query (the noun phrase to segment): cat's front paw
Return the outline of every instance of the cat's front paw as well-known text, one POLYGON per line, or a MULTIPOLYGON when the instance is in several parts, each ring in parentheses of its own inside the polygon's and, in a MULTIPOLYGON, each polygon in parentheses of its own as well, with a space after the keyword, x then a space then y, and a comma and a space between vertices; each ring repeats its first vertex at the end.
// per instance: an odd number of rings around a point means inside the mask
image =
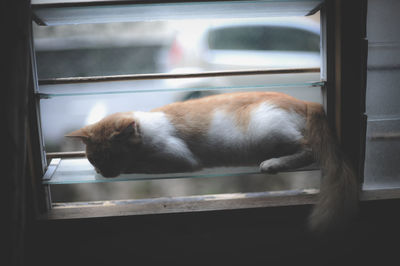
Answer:
POLYGON ((262 162, 260 165, 260 171, 265 173, 272 174, 277 174, 280 170, 280 160, 277 158, 273 158, 262 162))

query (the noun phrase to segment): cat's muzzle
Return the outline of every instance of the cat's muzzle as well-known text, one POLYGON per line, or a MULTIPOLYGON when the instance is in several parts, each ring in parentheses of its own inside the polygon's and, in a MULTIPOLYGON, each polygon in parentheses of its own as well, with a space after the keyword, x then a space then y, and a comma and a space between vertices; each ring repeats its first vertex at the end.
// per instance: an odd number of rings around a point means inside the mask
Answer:
POLYGON ((119 171, 105 170, 101 170, 96 167, 95 168, 96 172, 106 178, 112 178, 117 177, 120 173, 119 171))

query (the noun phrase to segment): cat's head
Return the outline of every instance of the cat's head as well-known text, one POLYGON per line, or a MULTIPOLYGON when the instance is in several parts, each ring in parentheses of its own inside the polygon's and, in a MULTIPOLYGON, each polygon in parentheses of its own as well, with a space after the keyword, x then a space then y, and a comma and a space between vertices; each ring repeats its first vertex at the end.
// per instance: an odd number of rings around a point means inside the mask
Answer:
POLYGON ((141 141, 138 125, 133 116, 132 113, 117 113, 106 117, 98 122, 67 134, 66 137, 77 138, 83 141, 86 145, 86 155, 91 164, 95 167, 96 171, 105 177, 115 177, 122 173, 129 163, 130 154, 135 147, 136 146, 140 145, 141 141))

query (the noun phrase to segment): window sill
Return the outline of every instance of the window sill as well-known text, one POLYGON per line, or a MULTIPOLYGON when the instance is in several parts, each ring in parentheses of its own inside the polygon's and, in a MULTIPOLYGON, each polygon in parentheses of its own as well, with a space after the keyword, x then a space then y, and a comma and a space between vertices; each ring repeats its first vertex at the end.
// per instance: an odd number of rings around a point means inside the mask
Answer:
MULTIPOLYGON (((93 218, 141 215, 162 214, 229 210, 286 206, 307 205, 315 204, 317 200, 318 189, 309 189, 305 190, 279 191, 269 192, 239 193, 193 196, 156 198, 152 199, 123 200, 107 201, 64 203, 53 204, 53 208, 46 213, 39 216, 39 220, 57 220, 70 219, 93 218)), ((362 190, 360 197, 360 201, 370 201, 395 199, 400 198, 400 188, 394 188, 392 189, 362 190)))
POLYGON ((92 218, 120 216, 142 215, 176 213, 227 210, 268 207, 302 205, 306 205, 315 203, 318 190, 313 189, 301 190, 246 193, 239 193, 193 196, 156 198, 152 199, 123 200, 65 203, 61 203, 53 204, 53 208, 38 218, 45 220, 92 218))

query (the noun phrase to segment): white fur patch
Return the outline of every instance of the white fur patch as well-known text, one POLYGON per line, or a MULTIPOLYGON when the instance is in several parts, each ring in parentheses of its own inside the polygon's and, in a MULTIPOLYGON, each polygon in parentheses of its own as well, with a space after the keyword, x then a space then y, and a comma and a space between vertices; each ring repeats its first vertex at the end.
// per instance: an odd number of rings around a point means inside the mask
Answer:
POLYGON ((160 149, 160 152, 170 154, 176 157, 180 157, 184 158, 189 161, 194 165, 197 164, 193 154, 188 148, 185 142, 176 136, 176 132, 175 128, 171 123, 167 117, 163 112, 133 112, 133 115, 137 120, 139 124, 142 135, 143 141, 148 144, 156 146, 160 149))
POLYGON ((258 140, 265 139, 266 135, 274 139, 274 136, 283 135, 293 140, 298 140, 302 138, 301 132, 305 125, 305 121, 303 117, 297 113, 287 111, 283 109, 267 103, 262 103, 259 107, 255 108, 251 113, 248 129, 248 133, 251 134, 254 139, 258 140))
POLYGON ((246 138, 246 133, 237 126, 235 117, 227 112, 220 110, 216 110, 213 115, 213 117, 209 128, 208 135, 209 140, 212 144, 216 144, 231 145, 239 142, 243 142, 246 138))
POLYGON ((296 113, 287 111, 267 103, 263 103, 251 112, 248 126, 244 131, 241 126, 236 123, 235 113, 229 113, 222 110, 218 110, 214 112, 211 124, 208 133, 209 141, 212 143, 225 146, 226 145, 240 146, 248 144, 250 142, 255 143, 263 141, 272 141, 276 138, 283 135, 295 141, 301 139, 302 137, 301 131, 304 126, 304 118, 296 113))

